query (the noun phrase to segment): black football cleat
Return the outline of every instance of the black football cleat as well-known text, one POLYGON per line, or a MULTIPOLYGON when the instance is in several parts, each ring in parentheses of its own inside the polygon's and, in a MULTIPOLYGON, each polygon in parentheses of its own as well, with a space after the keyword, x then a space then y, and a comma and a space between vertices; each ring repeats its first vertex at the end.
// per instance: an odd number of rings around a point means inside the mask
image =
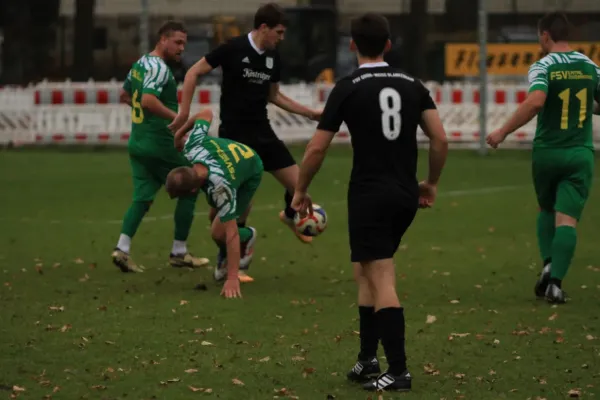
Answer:
POLYGON ((549 284, 545 293, 545 297, 548 303, 553 304, 562 304, 566 303, 566 294, 557 284, 552 283, 549 284))
POLYGON ((536 297, 541 298, 545 298, 546 290, 550 282, 551 274, 551 263, 545 265, 541 272, 537 281, 534 289, 536 297))
POLYGON ((382 374, 375 379, 363 385, 363 388, 368 391, 379 392, 387 391, 390 392, 394 391, 399 392, 406 392, 411 390, 412 377, 408 371, 406 371, 402 374, 397 376, 392 375, 387 372, 382 374))
POLYGON ((347 379, 351 381, 361 383, 365 383, 371 380, 376 378, 381 372, 379 362, 376 356, 368 360, 358 360, 354 366, 351 370, 347 375, 347 379))

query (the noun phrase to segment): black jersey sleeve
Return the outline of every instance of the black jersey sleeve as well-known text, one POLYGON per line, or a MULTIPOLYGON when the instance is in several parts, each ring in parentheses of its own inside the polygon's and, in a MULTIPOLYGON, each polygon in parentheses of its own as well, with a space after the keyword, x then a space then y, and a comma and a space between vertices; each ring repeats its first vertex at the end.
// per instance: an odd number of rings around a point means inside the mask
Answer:
POLYGON ((212 68, 216 68, 225 64, 226 64, 229 58, 232 51, 232 46, 231 42, 225 42, 217 47, 207 54, 205 55, 205 59, 212 68))
POLYGON ((340 80, 334 87, 328 98, 317 129, 333 132, 337 132, 339 129, 343 121, 342 105, 349 94, 349 87, 346 80, 340 80))
POLYGON ((437 109, 436 105, 431 96, 429 91, 423 84, 419 82, 418 85, 420 86, 421 96, 421 106, 420 104, 421 109, 420 111, 422 112, 426 110, 433 109, 437 109))

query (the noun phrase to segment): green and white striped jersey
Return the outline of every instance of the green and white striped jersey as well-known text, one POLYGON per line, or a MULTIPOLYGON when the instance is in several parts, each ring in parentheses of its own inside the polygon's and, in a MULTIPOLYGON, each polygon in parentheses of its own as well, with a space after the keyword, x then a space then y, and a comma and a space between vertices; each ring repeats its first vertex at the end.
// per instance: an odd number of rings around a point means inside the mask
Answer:
POLYGON ((130 94, 132 101, 132 128, 129 143, 129 147, 146 152, 159 152, 163 146, 170 146, 169 151, 173 146, 173 136, 167 127, 171 121, 152 114, 141 107, 141 98, 143 94, 150 94, 156 96, 166 107, 175 112, 178 110, 177 84, 171 71, 162 58, 146 54, 134 63, 123 85, 124 90, 130 94))
POLYGON ((208 168, 208 177, 202 190, 206 193, 208 202, 211 207, 216 208, 221 221, 225 222, 239 217, 245 210, 240 210, 237 203, 240 190, 244 190, 243 186, 246 181, 255 176, 258 172, 262 172, 262 162, 259 156, 248 146, 225 138, 213 137, 208 135, 210 123, 203 120, 197 120, 186 141, 183 152, 185 157, 193 164, 202 164, 208 168))
POLYGON ((530 85, 529 92, 540 90, 548 94, 543 109, 538 113, 536 133, 534 140, 534 148, 557 148, 582 146, 593 149, 592 116, 594 100, 600 101, 600 68, 585 55, 575 51, 551 53, 535 63, 530 67, 528 77, 530 85))

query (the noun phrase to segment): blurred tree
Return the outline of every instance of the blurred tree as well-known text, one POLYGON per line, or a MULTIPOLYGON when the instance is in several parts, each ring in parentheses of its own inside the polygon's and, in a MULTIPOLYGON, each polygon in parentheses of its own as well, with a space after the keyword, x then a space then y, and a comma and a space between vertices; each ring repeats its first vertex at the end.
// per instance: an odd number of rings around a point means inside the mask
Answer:
POLYGON ((404 64, 408 73, 422 79, 426 79, 426 52, 428 28, 428 23, 427 2, 422 0, 411 0, 410 17, 406 26, 403 44, 403 49, 405 56, 404 64))
POLYGON ((93 65, 94 59, 93 55, 94 47, 94 18, 95 0, 76 0, 76 9, 75 13, 73 47, 74 51, 73 62, 73 67, 71 77, 74 81, 84 81, 93 76, 93 65))

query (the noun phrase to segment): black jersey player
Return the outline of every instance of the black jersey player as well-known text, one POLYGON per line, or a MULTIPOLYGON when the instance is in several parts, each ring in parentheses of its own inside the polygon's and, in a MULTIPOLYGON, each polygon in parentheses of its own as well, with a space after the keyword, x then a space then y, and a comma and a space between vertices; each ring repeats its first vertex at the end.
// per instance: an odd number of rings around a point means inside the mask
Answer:
POLYGON ((299 234, 294 227, 293 219, 295 212, 290 206, 299 171, 297 164, 284 143, 277 137, 270 124, 267 113, 267 104, 270 102, 287 111, 315 120, 319 119, 321 112, 301 105, 281 93, 279 87, 281 62, 276 48, 278 43, 283 40, 286 28, 286 20, 283 10, 272 2, 260 7, 255 14, 253 30, 248 34, 234 38, 216 48, 196 63, 186 74, 183 88, 182 103, 178 115, 171 125, 174 131, 187 120, 197 78, 220 66, 224 75, 221 86, 219 136, 240 142, 253 148, 263 161, 265 171, 270 172, 285 188, 285 209, 278 214, 281 221, 288 225, 302 242, 307 243, 311 241, 312 237, 299 234))
POLYGON ((359 69, 336 84, 328 99, 316 132, 306 149, 292 205, 300 214, 310 212, 311 200, 306 190, 323 161, 328 147, 343 121, 348 125, 353 149, 353 163, 348 192, 348 217, 351 258, 358 287, 361 344, 357 362, 348 375, 349 380, 365 382, 365 390, 410 390, 412 379, 407 367, 405 349, 405 318, 395 288, 395 273, 393 257, 405 232, 412 222, 419 207, 431 207, 436 197, 436 187, 446 160, 448 146, 445 132, 435 105, 427 90, 420 81, 383 62, 383 53, 391 47, 388 22, 383 16, 367 14, 354 20, 351 25, 352 49, 357 52, 359 69), (416 178, 417 158, 417 129, 420 124, 429 139, 429 177, 419 184, 416 178), (382 375, 376 353, 380 338, 390 367, 382 375))

